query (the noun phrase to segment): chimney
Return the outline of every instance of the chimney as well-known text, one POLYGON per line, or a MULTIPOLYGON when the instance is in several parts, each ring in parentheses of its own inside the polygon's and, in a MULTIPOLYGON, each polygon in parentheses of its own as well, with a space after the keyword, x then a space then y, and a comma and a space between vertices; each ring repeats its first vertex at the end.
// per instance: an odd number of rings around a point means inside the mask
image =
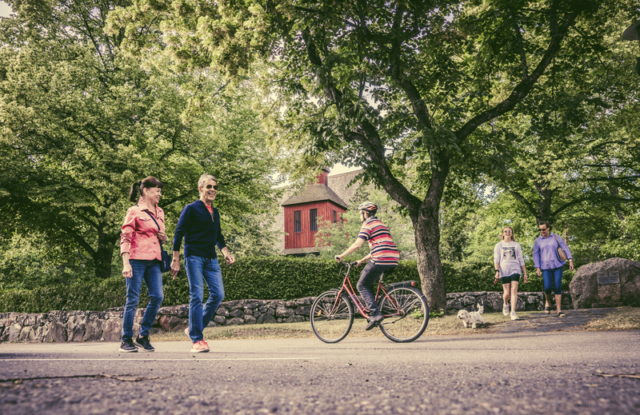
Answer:
POLYGON ((327 168, 322 168, 322 172, 320 175, 316 176, 317 178, 317 184, 323 184, 326 186, 328 186, 328 173, 331 171, 327 168))

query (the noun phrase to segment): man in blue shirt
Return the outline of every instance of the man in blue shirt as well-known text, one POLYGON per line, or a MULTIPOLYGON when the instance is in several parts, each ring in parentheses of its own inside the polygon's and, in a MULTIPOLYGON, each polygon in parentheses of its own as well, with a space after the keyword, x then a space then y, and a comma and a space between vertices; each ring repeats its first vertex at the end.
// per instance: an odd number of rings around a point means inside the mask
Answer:
POLYGON ((203 330, 209 323, 213 317, 224 297, 224 291, 221 270, 217 259, 216 244, 223 254, 228 265, 233 264, 235 260, 226 247, 225 241, 221 231, 219 211, 212 204, 216 197, 218 186, 214 176, 205 174, 200 177, 198 184, 200 199, 186 206, 181 213, 175 232, 173 244, 173 260, 171 266, 171 272, 175 279, 180 269, 179 252, 183 237, 185 242, 184 250, 185 264, 189 284, 190 300, 190 309, 189 328, 185 330, 192 341, 191 353, 209 352, 209 347, 203 336, 203 330), (202 305, 204 290, 203 281, 207 282, 209 297, 204 309, 202 305))

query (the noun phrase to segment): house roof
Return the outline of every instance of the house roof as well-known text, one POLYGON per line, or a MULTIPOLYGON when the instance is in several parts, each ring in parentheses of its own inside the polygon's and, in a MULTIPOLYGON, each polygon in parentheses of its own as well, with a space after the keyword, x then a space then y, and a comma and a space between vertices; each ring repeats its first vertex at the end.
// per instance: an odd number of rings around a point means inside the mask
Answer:
POLYGON ((345 202, 350 205, 352 203, 351 199, 355 192, 360 186, 360 182, 357 182, 349 188, 348 186, 354 178, 364 170, 360 169, 355 171, 343 173, 331 176, 330 174, 328 177, 328 183, 330 188, 337 194, 339 198, 345 202))
POLYGON ((287 206, 301 204, 324 201, 330 201, 346 210, 348 206, 331 188, 323 184, 313 184, 311 185, 307 185, 299 194, 295 194, 283 202, 281 206, 287 206))

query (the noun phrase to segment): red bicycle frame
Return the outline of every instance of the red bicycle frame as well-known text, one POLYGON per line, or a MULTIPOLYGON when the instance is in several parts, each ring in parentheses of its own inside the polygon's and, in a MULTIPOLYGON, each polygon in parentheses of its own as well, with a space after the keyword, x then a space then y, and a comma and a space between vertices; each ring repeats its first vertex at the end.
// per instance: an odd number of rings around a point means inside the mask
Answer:
MULTIPOLYGON (((341 287, 336 298, 334 309, 337 307, 342 293, 346 291, 347 294, 362 316, 368 319, 369 318, 368 311, 355 293, 350 280, 349 275, 351 264, 347 264, 347 271, 341 287)), ((401 312, 395 300, 387 295, 387 293, 382 283, 382 276, 379 281, 374 301, 378 301, 381 291, 395 309, 397 314, 401 312)), ((395 314, 389 314, 383 316, 388 317, 395 314)))

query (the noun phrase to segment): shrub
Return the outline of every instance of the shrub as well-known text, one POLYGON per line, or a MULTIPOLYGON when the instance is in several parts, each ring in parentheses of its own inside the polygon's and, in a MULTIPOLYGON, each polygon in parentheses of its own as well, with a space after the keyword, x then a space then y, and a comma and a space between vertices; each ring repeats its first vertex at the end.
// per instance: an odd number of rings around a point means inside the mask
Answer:
MULTIPOLYGON (((252 299, 290 299, 317 295, 329 289, 339 287, 342 281, 344 267, 334 261, 308 258, 261 257, 243 259, 231 266, 221 263, 225 292, 225 300, 252 299)), ((125 282, 120 276, 102 280, 83 281, 65 285, 48 286, 29 290, 7 290, 0 292, 0 312, 26 312, 35 313, 56 310, 91 310, 98 311, 113 307, 123 306, 125 299, 125 282)), ((480 263, 443 263, 446 292, 483 291, 502 291, 501 284, 493 284, 494 271, 492 264, 480 263)), ((164 275, 164 306, 187 304, 189 300, 188 283, 183 270, 174 281, 169 273, 164 275)), ((402 261, 396 270, 383 278, 388 283, 415 279, 419 288, 420 282, 415 261, 402 261)), ((542 291, 542 278, 535 276, 535 271, 531 268, 529 283, 521 286, 521 291, 542 291)), ((147 291, 143 288, 139 307, 144 307, 148 302, 147 291)), ((354 286, 362 267, 358 269, 350 274, 354 286)), ((565 278, 562 289, 568 291, 569 278, 565 278)))

